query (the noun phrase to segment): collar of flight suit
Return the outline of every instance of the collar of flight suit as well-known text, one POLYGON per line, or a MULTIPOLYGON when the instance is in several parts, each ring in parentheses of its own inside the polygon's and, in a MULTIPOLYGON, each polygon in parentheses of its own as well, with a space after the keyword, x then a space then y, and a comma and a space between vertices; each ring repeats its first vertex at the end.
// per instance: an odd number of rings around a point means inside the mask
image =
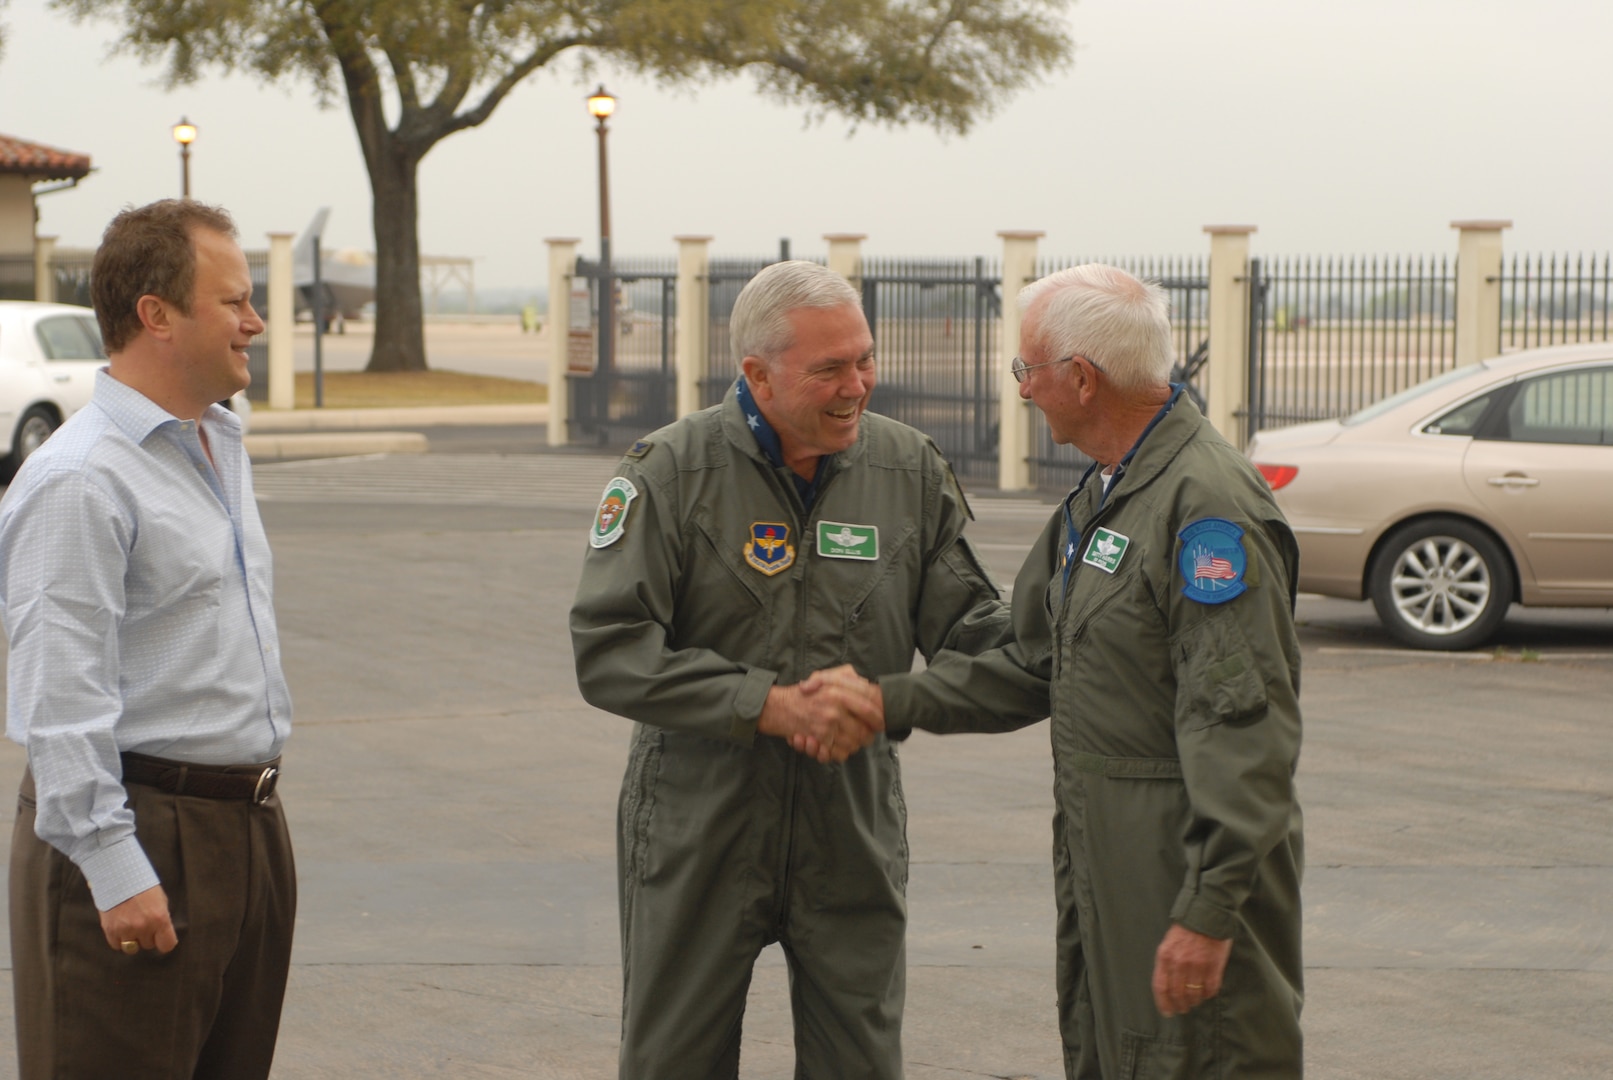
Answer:
MULTIPOLYGON (((773 465, 751 431, 739 404, 736 381, 727 391, 720 406, 721 428, 727 442, 744 455, 767 469, 774 469, 773 465)), ((859 462, 866 453, 867 431, 860 421, 857 441, 848 449, 829 456, 830 464, 821 477, 819 493, 833 475, 859 462)), ((861 419, 865 421, 870 414, 866 411, 861 419)))

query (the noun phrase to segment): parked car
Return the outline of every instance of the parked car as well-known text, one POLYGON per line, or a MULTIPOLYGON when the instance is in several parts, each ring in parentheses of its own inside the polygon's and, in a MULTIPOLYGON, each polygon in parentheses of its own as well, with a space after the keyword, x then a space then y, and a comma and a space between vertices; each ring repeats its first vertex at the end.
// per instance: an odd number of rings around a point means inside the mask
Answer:
POLYGON ((1493 635, 1513 602, 1531 606, 1613 607, 1613 343, 1546 348, 1506 355, 1445 372, 1342 420, 1317 422, 1259 433, 1247 451, 1273 489, 1301 545, 1300 590, 1349 599, 1370 597, 1384 626, 1400 641, 1418 648, 1459 650, 1479 646, 1493 635))
MULTIPOLYGON (((72 414, 91 400, 97 370, 105 365, 106 357, 94 312, 84 307, 24 301, 0 301, 0 441, 0 481, 9 480, 21 463, 72 414)), ((244 394, 238 394, 227 403, 247 421, 251 411, 244 394)))

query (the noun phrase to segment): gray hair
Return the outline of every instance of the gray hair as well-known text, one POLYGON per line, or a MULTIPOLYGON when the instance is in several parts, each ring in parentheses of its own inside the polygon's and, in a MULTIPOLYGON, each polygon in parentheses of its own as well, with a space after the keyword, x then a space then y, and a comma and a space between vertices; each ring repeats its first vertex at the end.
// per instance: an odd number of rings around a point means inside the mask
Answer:
POLYGON ((775 263, 766 267, 746 284, 735 303, 730 320, 730 341, 736 363, 753 354, 770 363, 793 345, 793 330, 788 317, 791 311, 802 308, 833 308, 849 305, 861 307, 860 296, 842 276, 824 266, 810 262, 796 260, 775 263))
POLYGON ((1093 362, 1123 391, 1137 391, 1168 384, 1173 362, 1168 300, 1157 283, 1145 282, 1116 267, 1091 262, 1057 271, 1024 287, 1017 296, 1022 315, 1038 304, 1037 339, 1051 359, 1077 354, 1093 362))

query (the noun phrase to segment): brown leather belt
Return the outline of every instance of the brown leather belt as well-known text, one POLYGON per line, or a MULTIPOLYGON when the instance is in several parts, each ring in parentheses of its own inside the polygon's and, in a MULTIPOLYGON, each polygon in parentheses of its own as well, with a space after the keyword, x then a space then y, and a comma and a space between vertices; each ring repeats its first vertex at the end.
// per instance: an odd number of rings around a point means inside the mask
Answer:
POLYGON ((253 765, 204 765, 171 760, 126 751, 121 756, 124 782, 154 787, 169 794, 216 799, 243 800, 261 805, 275 792, 280 774, 280 759, 253 765))

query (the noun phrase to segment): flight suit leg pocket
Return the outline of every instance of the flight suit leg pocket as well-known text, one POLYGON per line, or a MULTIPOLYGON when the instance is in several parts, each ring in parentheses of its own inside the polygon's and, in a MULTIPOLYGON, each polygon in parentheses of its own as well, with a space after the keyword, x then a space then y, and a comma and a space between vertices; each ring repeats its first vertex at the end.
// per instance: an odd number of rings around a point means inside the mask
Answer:
POLYGON ((619 803, 618 825, 622 883, 625 888, 642 880, 655 802, 655 788, 661 760, 663 735, 660 731, 640 724, 635 731, 619 803))
POLYGON ((1146 1036, 1130 1030, 1122 1030, 1121 1061, 1120 1076, 1125 1080, 1186 1080, 1190 1074, 1187 1070, 1187 1048, 1183 1043, 1163 1038, 1146 1036))

